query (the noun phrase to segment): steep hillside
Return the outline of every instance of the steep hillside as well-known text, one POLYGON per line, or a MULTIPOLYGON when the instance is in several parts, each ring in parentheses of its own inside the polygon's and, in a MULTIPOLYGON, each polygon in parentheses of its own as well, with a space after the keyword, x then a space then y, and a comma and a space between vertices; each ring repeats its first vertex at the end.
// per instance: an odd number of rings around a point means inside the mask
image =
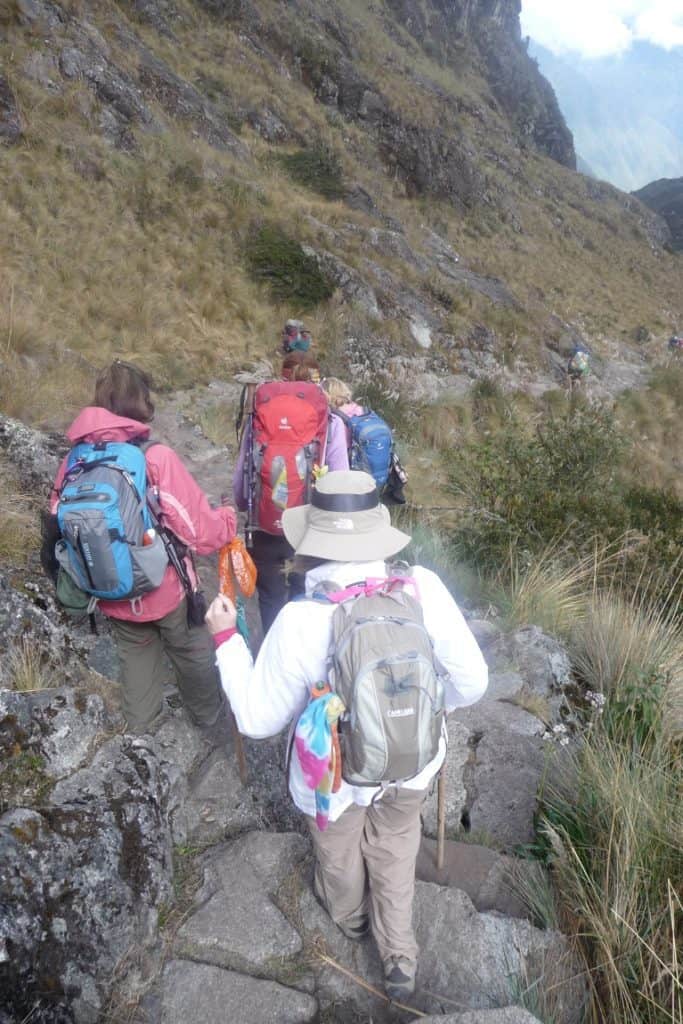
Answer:
POLYGON ((672 247, 678 251, 683 251, 683 177, 669 179, 663 178, 648 184, 633 194, 662 217, 667 223, 670 229, 672 237, 672 247))
POLYGON ((453 401, 476 377, 489 376, 537 395, 562 383, 563 351, 581 334, 598 356, 597 392, 610 393, 647 379, 647 366, 680 316, 680 262, 664 248, 669 236, 665 224, 630 195, 575 174, 573 143, 551 92, 519 38, 519 0, 376 0, 339 0, 323 5, 310 0, 4 0, 0 8, 0 216, 5 229, 0 257, 1 409, 45 426, 60 426, 91 388, 92 367, 114 353, 137 358, 172 388, 230 373, 239 365, 272 353, 283 316, 306 312, 327 367, 352 376, 355 383, 422 402, 453 401))

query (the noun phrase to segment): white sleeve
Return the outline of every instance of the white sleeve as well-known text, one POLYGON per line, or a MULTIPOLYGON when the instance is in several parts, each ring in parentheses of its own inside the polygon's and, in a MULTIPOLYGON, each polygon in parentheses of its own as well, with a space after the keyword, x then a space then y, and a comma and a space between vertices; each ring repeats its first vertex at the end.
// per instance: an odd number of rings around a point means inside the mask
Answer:
POLYGON ((450 592, 436 574, 417 565, 412 572, 418 586, 426 628, 433 640, 435 654, 449 674, 446 684, 446 707, 448 711, 473 704, 485 693, 488 683, 488 667, 474 637, 450 592))
POLYGON ((288 604, 280 612, 266 635, 255 664, 242 637, 236 634, 218 648, 217 660, 222 686, 229 700, 241 733, 252 738, 272 737, 287 727, 306 705, 312 686, 322 678, 327 652, 329 632, 329 612, 309 601, 288 604))

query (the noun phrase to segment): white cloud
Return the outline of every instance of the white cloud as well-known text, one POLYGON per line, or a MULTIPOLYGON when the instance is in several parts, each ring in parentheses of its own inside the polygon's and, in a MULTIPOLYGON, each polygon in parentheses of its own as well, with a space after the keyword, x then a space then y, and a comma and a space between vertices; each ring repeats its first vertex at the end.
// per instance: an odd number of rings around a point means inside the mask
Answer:
POLYGON ((577 53, 588 59, 624 52, 636 40, 645 40, 667 49, 683 45, 683 0, 572 0, 571 4, 563 0, 522 0, 522 30, 536 41, 557 53, 577 53))

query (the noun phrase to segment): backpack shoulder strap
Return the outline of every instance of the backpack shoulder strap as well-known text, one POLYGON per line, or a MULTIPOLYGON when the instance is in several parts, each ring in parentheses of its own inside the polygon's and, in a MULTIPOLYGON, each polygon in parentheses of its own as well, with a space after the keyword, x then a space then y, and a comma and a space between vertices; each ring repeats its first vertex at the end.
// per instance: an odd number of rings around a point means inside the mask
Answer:
POLYGON ((351 422, 350 418, 347 414, 342 412, 338 407, 334 409, 330 408, 330 414, 336 416, 341 419, 344 424, 349 427, 351 426, 351 422))

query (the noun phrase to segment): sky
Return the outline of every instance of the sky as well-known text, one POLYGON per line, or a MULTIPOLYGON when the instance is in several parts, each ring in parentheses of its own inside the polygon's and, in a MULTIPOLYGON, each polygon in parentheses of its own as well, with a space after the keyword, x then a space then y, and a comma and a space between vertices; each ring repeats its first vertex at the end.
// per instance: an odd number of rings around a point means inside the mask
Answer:
POLYGON ((636 41, 646 41, 669 50, 675 47, 683 47, 683 0, 570 0, 522 0, 522 32, 558 55, 577 53, 587 59, 603 57, 623 53, 636 41))

